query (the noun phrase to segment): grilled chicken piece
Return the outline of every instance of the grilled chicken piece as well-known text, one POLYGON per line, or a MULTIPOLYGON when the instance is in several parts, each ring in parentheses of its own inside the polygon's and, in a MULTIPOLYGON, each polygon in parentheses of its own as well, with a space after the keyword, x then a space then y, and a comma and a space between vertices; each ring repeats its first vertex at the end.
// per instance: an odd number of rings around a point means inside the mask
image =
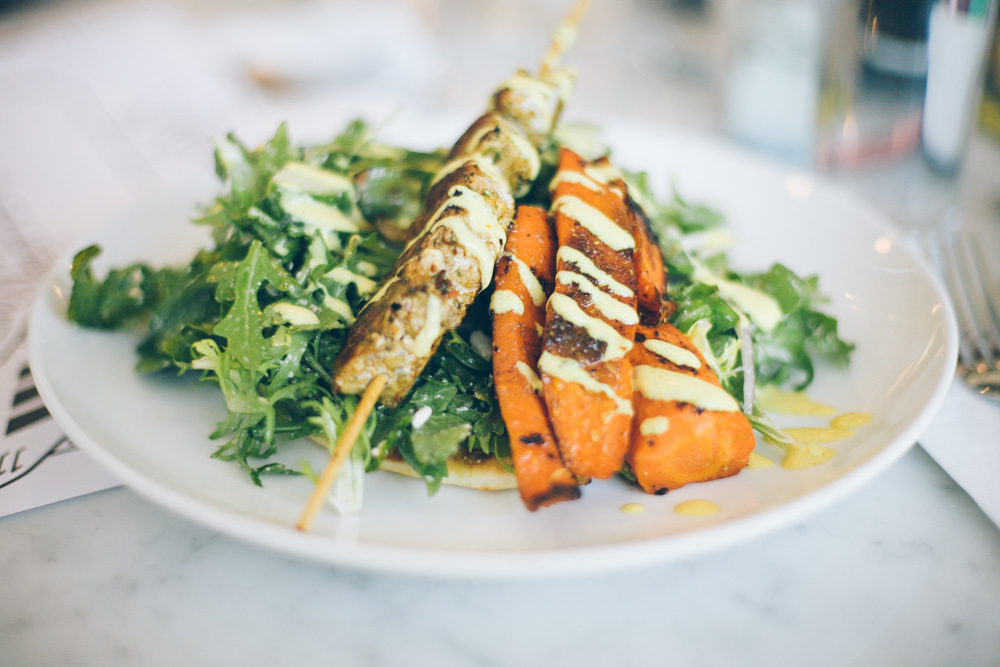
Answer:
POLYGON ((428 201, 438 205, 421 223, 422 232, 403 252, 393 271, 358 316, 339 358, 335 379, 337 391, 360 394, 375 376, 387 373, 389 381, 382 395, 382 402, 393 406, 403 398, 434 352, 444 332, 456 328, 475 297, 490 280, 496 256, 502 251, 506 235, 506 223, 513 215, 514 201, 497 174, 482 170, 474 160, 469 160, 432 188, 428 201))
POLYGON ((444 334, 458 326, 476 295, 491 283, 495 263, 503 251, 514 212, 513 198, 527 192, 538 173, 540 162, 538 153, 539 143, 553 128, 568 87, 569 74, 559 69, 537 78, 519 75, 499 87, 508 91, 503 104, 478 119, 454 145, 449 162, 430 189, 423 212, 414 223, 414 237, 354 323, 336 362, 333 377, 333 390, 350 394, 360 394, 373 378, 384 373, 389 379, 379 401, 393 407, 407 394, 437 348, 444 334), (544 108, 553 110, 547 117, 539 116, 544 108), (514 94, 530 87, 531 94, 514 94))
POLYGON ((509 192, 515 197, 520 197, 527 193, 540 169, 540 157, 538 153, 538 146, 530 141, 522 128, 510 120, 495 112, 488 112, 475 121, 455 145, 450 156, 453 159, 471 155, 481 156, 490 161, 506 178, 509 192))
POLYGON ((524 70, 519 70, 516 75, 500 86, 494 94, 490 104, 489 111, 497 113, 520 126, 532 142, 538 145, 546 139, 551 129, 551 119, 560 116, 562 102, 569 97, 572 81, 565 71, 557 71, 544 79, 533 77, 524 70))

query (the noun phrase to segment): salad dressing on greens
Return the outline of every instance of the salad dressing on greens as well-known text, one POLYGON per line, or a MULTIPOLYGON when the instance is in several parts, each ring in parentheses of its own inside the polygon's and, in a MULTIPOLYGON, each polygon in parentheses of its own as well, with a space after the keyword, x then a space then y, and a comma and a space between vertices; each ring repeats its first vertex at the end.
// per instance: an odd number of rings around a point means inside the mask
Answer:
POLYGON ((782 310, 776 299, 760 290, 748 286, 719 276, 699 265, 693 275, 694 280, 714 286, 718 289, 720 295, 730 300, 746 314, 756 324, 765 332, 773 331, 782 317, 782 310))
MULTIPOLYGON (((261 148, 248 149, 233 135, 215 141, 217 169, 226 189, 198 220, 213 229, 214 246, 199 253, 187 266, 158 268, 137 264, 97 277, 91 268, 100 248, 83 248, 74 259, 69 318, 80 325, 108 329, 139 329, 146 335, 139 349, 139 370, 195 373, 217 383, 227 403, 214 436, 220 443, 213 456, 239 464, 258 485, 269 475, 304 474, 272 459, 287 438, 333 438, 353 412, 356 399, 331 392, 330 370, 355 315, 383 296, 398 277, 383 280, 403 248, 374 230, 408 228, 431 184, 444 180, 470 158, 447 163, 446 150, 420 152, 380 144, 360 120, 323 145, 294 146, 283 125, 261 148)), ((629 196, 642 204, 669 272, 668 297, 677 305, 670 322, 695 342, 724 387, 643 365, 635 369, 634 390, 657 400, 683 400, 705 409, 744 410, 759 433, 785 450, 784 468, 801 468, 828 460, 833 449, 797 441, 769 421, 766 410, 818 417, 834 414, 830 408, 773 387, 808 386, 815 358, 845 364, 852 347, 837 336, 836 321, 816 309, 822 300, 815 277, 800 277, 778 263, 761 273, 737 273, 727 268, 723 255, 702 256, 681 243, 687 235, 716 232, 723 221, 716 212, 675 195, 665 202, 654 196, 644 174, 594 166, 582 174, 566 172, 560 177, 591 189, 624 177, 629 196), (744 390, 751 368, 757 400, 741 407, 744 390)), ((347 470, 358 479, 392 454, 406 460, 433 494, 447 473, 446 459, 458 451, 505 458, 510 450, 494 390, 491 366, 472 342, 473 332, 489 331, 489 322, 471 311, 468 322, 444 337, 423 374, 398 407, 380 406, 353 450, 347 470)), ((462 200, 461 216, 440 209, 427 225, 446 225, 477 259, 484 287, 491 282, 495 252, 504 246, 506 230, 497 226, 486 198, 457 186, 452 194, 462 200)), ((563 270, 557 279, 590 291, 595 310, 620 323, 635 322, 637 311, 599 293, 632 300, 636 294, 577 250, 563 246, 556 253, 563 270)), ((552 309, 602 343, 604 360, 622 359, 634 343, 566 298, 551 300, 552 309)), ((633 234, 575 196, 555 201, 611 249, 635 249, 633 234)), ((545 352, 537 365, 542 372, 612 398, 618 414, 633 415, 632 403, 589 375, 576 361, 545 352)), ((429 351, 441 331, 444 302, 429 302, 413 345, 429 351)), ((648 339, 642 345, 679 366, 695 369, 702 363, 688 351, 648 339)), ((513 292, 496 291, 492 297, 494 309, 522 311, 527 307, 513 292)), ((534 305, 545 303, 545 291, 527 268, 517 265, 534 305)), ((846 433, 862 427, 870 415, 847 413, 830 426, 846 433)), ((669 433, 667 418, 647 418, 634 427, 646 434, 669 433)), ((709 501, 687 501, 673 511, 686 514, 718 511, 709 501)), ((536 393, 543 390, 537 370, 525 364, 517 369, 536 393)), ((747 467, 759 468, 772 462, 754 452, 747 467)), ((490 159, 476 162, 486 177, 497 172, 490 159)), ((552 182, 527 195, 544 200, 552 182)), ((553 168, 556 154, 542 151, 541 162, 553 168)), ((643 506, 632 502, 622 512, 642 512, 643 506)), ((534 153, 526 144, 519 149, 529 161, 534 153)), ((444 267, 444 256, 426 258, 444 267)))

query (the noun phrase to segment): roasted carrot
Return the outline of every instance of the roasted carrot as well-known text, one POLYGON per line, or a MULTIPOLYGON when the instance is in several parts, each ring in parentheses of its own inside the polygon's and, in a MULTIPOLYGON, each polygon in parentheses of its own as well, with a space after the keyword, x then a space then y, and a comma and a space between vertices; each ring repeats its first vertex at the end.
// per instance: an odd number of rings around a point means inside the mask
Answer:
POLYGON ((648 217, 641 207, 629 194, 627 184, 622 174, 605 157, 597 161, 589 171, 592 176, 603 180, 613 192, 624 199, 628 212, 628 216, 635 242, 634 258, 636 267, 636 281, 637 303, 644 323, 653 324, 659 322, 661 313, 666 304, 666 271, 656 237, 652 230, 648 217))
POLYGON ((627 200, 636 246, 635 255, 637 282, 637 301, 645 323, 655 323, 659 321, 665 304, 666 272, 661 253, 647 217, 643 210, 628 196, 627 200))
POLYGON ((566 467, 577 475, 602 479, 612 476, 622 467, 628 447, 631 418, 631 365, 626 355, 632 344, 638 316, 636 311, 634 247, 635 243, 624 199, 610 188, 602 172, 568 149, 563 149, 552 187, 552 208, 559 245, 555 288, 548 301, 542 356, 539 363, 551 423, 566 467))
POLYGON ((491 304, 493 324, 493 365, 495 386, 503 418, 508 431, 519 492, 526 507, 530 510, 581 496, 575 476, 564 466, 549 422, 537 368, 541 347, 540 329, 545 319, 545 302, 554 282, 556 243, 555 235, 545 210, 522 205, 518 210, 503 253, 495 271, 495 289, 491 304))
POLYGON ((629 355, 633 365, 633 406, 635 411, 628 461, 639 484, 646 492, 660 494, 693 482, 700 482, 735 475, 745 466, 754 447, 752 427, 736 401, 722 389, 716 376, 692 342, 671 324, 663 322, 654 327, 638 326, 636 332, 636 343, 629 355))

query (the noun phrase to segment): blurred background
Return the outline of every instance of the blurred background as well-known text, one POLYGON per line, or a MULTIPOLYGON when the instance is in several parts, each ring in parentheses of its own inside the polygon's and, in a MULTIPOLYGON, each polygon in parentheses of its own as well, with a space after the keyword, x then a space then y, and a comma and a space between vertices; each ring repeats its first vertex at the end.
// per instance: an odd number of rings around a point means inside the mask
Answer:
MULTIPOLYGON (((111 211, 211 168, 210 135, 234 131, 251 144, 268 136, 281 121, 288 121, 295 140, 326 139, 354 114, 378 121, 398 112, 454 117, 460 129, 480 110, 495 85, 518 67, 537 68, 555 27, 571 9, 574 0, 297 0, 5 0, 0 5, 0 283, 30 283, 53 258, 111 211)), ((566 61, 580 73, 568 116, 576 121, 659 123, 720 136, 791 168, 822 171, 882 205, 903 227, 935 223, 962 195, 961 216, 984 228, 1000 229, 1000 58, 993 33, 995 2, 986 0, 593 0, 566 61), (979 101, 983 70, 989 65, 985 100, 979 101), (930 150, 924 138, 934 135, 938 144, 930 150), (937 118, 932 129, 920 125, 926 118, 937 118)), ((18 307, 5 289, 0 315, 18 307)))

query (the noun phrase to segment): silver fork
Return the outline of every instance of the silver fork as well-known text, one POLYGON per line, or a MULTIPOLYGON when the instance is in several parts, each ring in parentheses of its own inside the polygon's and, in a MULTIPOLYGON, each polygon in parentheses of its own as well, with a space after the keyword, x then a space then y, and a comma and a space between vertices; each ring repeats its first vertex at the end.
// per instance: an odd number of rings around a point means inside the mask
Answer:
POLYGON ((953 301, 960 329, 958 375, 970 386, 981 394, 1000 398, 1000 290, 988 271, 990 263, 984 261, 981 243, 976 243, 962 227, 956 217, 952 217, 939 227, 928 244, 928 250, 942 277, 953 301))

